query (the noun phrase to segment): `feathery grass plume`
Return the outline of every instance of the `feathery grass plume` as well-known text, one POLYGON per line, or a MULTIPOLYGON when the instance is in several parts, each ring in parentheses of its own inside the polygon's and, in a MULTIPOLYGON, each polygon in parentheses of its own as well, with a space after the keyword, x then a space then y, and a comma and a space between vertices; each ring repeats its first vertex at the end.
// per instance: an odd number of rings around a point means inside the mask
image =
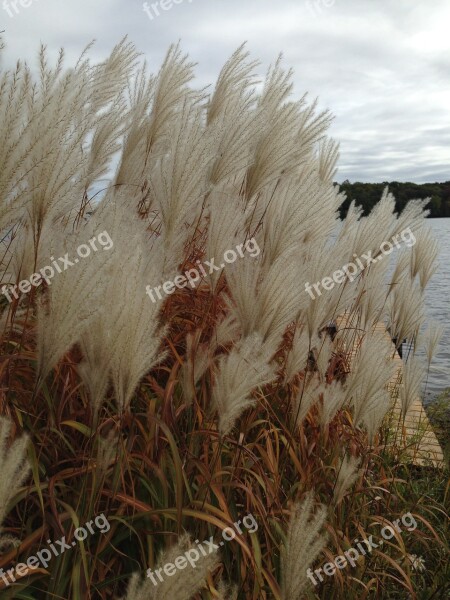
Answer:
POLYGON ((425 347, 428 365, 428 369, 430 367, 432 360, 440 343, 442 336, 444 332, 444 327, 435 321, 431 321, 424 335, 424 345, 425 347))
POLYGON ((93 67, 93 93, 91 99, 91 108, 95 114, 105 107, 115 102, 118 97, 120 98, 123 92, 129 84, 129 79, 136 69, 139 54, 133 44, 127 41, 126 35, 113 49, 105 61, 99 63, 93 67))
MULTIPOLYGON (((108 252, 95 252, 90 256, 81 260, 66 270, 55 274, 38 306, 37 333, 38 366, 37 371, 37 382, 42 381, 51 369, 60 359, 80 338, 85 330, 93 324, 102 309, 99 303, 101 295, 103 273, 101 267, 106 265, 108 252), (72 299, 77 299, 75 304, 72 299)), ((72 257, 76 256, 75 248, 86 239, 81 231, 71 238, 60 251, 59 255, 72 257)))
MULTIPOLYGON (((61 244, 62 236, 62 227, 58 224, 44 224, 42 235, 42 243, 35 249, 34 237, 32 229, 28 223, 22 224, 19 223, 10 239, 2 245, 5 249, 2 262, 3 269, 2 270, 1 282, 13 285, 25 279, 29 279, 31 275, 39 270, 48 264, 52 252, 49 246, 50 239, 55 246, 57 239, 61 244)), ((20 294, 19 290, 15 291, 20 294)))
POLYGON ((228 314, 218 322, 208 343, 199 344, 201 331, 199 330, 193 334, 186 335, 186 357, 181 369, 180 378, 185 398, 188 404, 192 403, 196 386, 212 362, 215 354, 218 349, 238 340, 240 332, 239 325, 232 315, 228 314))
POLYGON ((287 261, 289 256, 283 255, 271 266, 257 292, 254 314, 256 318, 255 329, 262 335, 264 343, 275 352, 281 342, 287 327, 299 317, 300 312, 307 304, 306 298, 301 296, 301 282, 297 265, 291 261, 287 261))
MULTIPOLYGON (((206 245, 206 255, 209 260, 216 259, 219 266, 225 252, 234 248, 240 243, 242 244, 245 240, 245 234, 243 230, 244 212, 244 208, 242 201, 232 189, 216 188, 211 193, 209 199, 209 220, 208 235, 206 245)), ((218 281, 222 273, 221 269, 210 274, 207 280, 214 292, 218 281)), ((245 254, 243 260, 250 260, 249 256, 245 254)))
POLYGON ((421 388, 425 374, 424 366, 416 357, 412 356, 405 362, 403 370, 403 379, 399 391, 399 396, 401 403, 401 410, 402 418, 404 419, 415 399, 420 398, 421 392, 421 388))
POLYGON ((365 270, 360 282, 361 292, 361 297, 359 301, 357 310, 361 318, 361 327, 366 330, 381 320, 384 304, 389 291, 386 279, 386 274, 389 264, 389 260, 384 260, 371 265, 365 270))
POLYGON ((30 72, 27 66, 18 62, 14 71, 4 71, 0 78, 0 163, 2 167, 0 174, 0 231, 4 231, 19 220, 22 215, 22 211, 27 198, 26 171, 26 158, 30 148, 29 137, 25 135, 31 119, 27 114, 26 102, 29 96, 32 85, 30 72))
POLYGON ((219 592, 218 600, 237 600, 238 596, 238 587, 235 585, 228 585, 222 580, 221 580, 218 587, 218 594, 219 592))
POLYGON ((211 185, 208 179, 208 168, 215 154, 214 143, 215 136, 212 127, 205 130, 203 126, 203 117, 201 108, 186 100, 177 115, 175 116, 167 153, 157 163, 152 171, 149 184, 151 193, 155 199, 155 207, 160 214, 164 244, 164 262, 163 277, 170 277, 183 259, 183 252, 187 239, 192 232, 188 227, 196 223, 200 215, 203 200, 211 185))
POLYGON ((246 194, 247 200, 268 185, 275 182, 282 172, 288 172, 293 170, 298 149, 296 142, 296 135, 300 103, 287 103, 286 101, 292 90, 292 70, 284 71, 281 67, 281 55, 274 66, 270 68, 266 78, 263 91, 258 102, 258 108, 264 118, 265 126, 254 141, 253 162, 250 166, 247 173, 246 194))
POLYGON ((430 228, 423 229, 415 234, 416 242, 412 249, 412 256, 410 265, 411 269, 411 279, 414 279, 418 273, 421 289, 424 290, 430 279, 436 271, 438 266, 437 259, 439 252, 439 245, 437 241, 434 237, 430 228))
MULTIPOLYGON (((318 101, 317 97, 309 106, 305 102, 307 94, 305 94, 300 101, 300 105, 302 109, 300 113, 300 126, 298 134, 298 141, 301 146, 299 153, 299 165, 308 155, 313 162, 317 162, 316 144, 324 139, 325 133, 330 126, 334 118, 331 114, 329 110, 324 110, 316 115, 316 110, 318 105, 318 101)), ((333 154, 333 151, 330 146, 327 150, 333 154)))
POLYGON ((395 229, 396 229, 395 233, 400 233, 405 230, 411 229, 416 236, 426 224, 426 218, 430 212, 426 207, 430 200, 429 198, 421 200, 421 199, 407 201, 408 202, 402 211, 398 216, 395 229))
POLYGON ((359 425, 372 415, 375 408, 381 406, 387 410, 390 397, 387 386, 393 374, 393 366, 391 358, 391 344, 382 334, 376 333, 367 333, 361 344, 359 351, 353 363, 351 372, 347 378, 345 386, 346 401, 352 404, 354 411, 354 419, 355 425, 359 425))
POLYGON ((287 357, 285 369, 285 383, 289 383, 297 373, 305 368, 311 346, 311 341, 305 330, 301 325, 297 325, 293 336, 292 347, 289 351, 287 357))
POLYGON ((92 321, 92 325, 83 332, 79 340, 80 347, 83 355, 83 359, 78 366, 78 371, 85 385, 88 390, 95 420, 106 394, 110 378, 110 363, 111 353, 110 349, 115 342, 112 336, 112 332, 105 318, 99 316, 92 321))
POLYGON ((109 171, 110 161, 112 157, 121 147, 120 139, 127 129, 127 124, 129 115, 125 94, 128 82, 136 68, 138 56, 135 47, 124 38, 120 43, 116 45, 107 59, 92 68, 93 87, 90 99, 90 109, 95 118, 94 129, 90 146, 89 162, 86 168, 86 190, 90 187, 93 182, 99 179, 109 171))
MULTIPOLYGON (((201 556, 193 568, 189 562, 182 570, 176 570, 175 574, 170 577, 165 577, 161 583, 155 573, 149 574, 147 580, 141 581, 139 574, 135 573, 130 580, 125 600, 190 600, 205 586, 207 576, 217 567, 219 560, 217 551, 201 556), (152 578, 156 581, 157 585, 152 582, 152 578)), ((179 538, 178 543, 162 553, 158 562, 159 569, 169 563, 173 564, 178 557, 182 556, 191 549, 195 549, 196 545, 191 543, 188 535, 184 535, 179 538)))
POLYGON ((165 358, 165 353, 159 349, 166 329, 159 319, 160 306, 156 302, 154 305, 144 293, 144 282, 155 280, 159 272, 156 266, 158 261, 147 266, 144 253, 138 250, 128 263, 128 272, 122 271, 116 279, 121 295, 115 299, 117 303, 111 313, 112 321, 117 324, 115 331, 115 341, 120 351, 112 355, 110 369, 119 407, 122 411, 128 408, 133 393, 143 375, 165 358))
MULTIPOLYGON (((394 221, 395 201, 393 196, 389 193, 388 188, 385 188, 379 203, 375 206, 373 211, 369 215, 359 217, 358 226, 346 230, 350 237, 346 243, 352 250, 355 255, 360 256, 370 250, 375 257, 380 251, 380 245, 390 237, 390 232, 394 221)), ((351 255, 349 252, 349 259, 352 260, 351 255)))
POLYGON ((219 430, 222 436, 228 435, 237 420, 246 409, 256 403, 255 399, 251 398, 251 393, 255 388, 268 384, 276 375, 276 366, 270 363, 272 352, 268 350, 259 334, 254 333, 239 341, 229 354, 221 357, 219 361, 212 393, 212 402, 218 412, 219 420, 219 430))
MULTIPOLYGON (((383 241, 388 241, 396 237, 403 244, 403 234, 406 231, 416 234, 420 234, 426 220, 425 218, 430 212, 424 209, 429 200, 410 200, 406 205, 400 214, 392 222, 389 229, 385 234, 383 241)), ((379 248, 377 254, 381 253, 379 248)))
MULTIPOLYGON (((337 241, 346 240, 348 244, 349 235, 351 236, 350 240, 353 240, 354 234, 355 229, 359 226, 358 224, 363 214, 363 209, 361 206, 357 206, 354 201, 352 201, 347 211, 345 219, 343 219, 342 224, 337 233, 337 241)), ((353 248, 353 241, 351 245, 353 248)))
POLYGON ((333 502, 335 505, 339 504, 359 477, 360 473, 359 467, 360 463, 360 458, 346 455, 339 463, 337 470, 337 477, 334 489, 333 502))
POLYGON ((316 360, 316 363, 319 373, 324 380, 328 369, 329 363, 332 357, 334 347, 333 343, 329 337, 325 336, 320 339, 318 344, 316 360))
POLYGON ((329 138, 324 138, 319 145, 319 157, 318 172, 320 180, 328 183, 334 181, 337 170, 337 163, 339 159, 339 145, 336 141, 329 138))
POLYGON ((261 63, 257 60, 249 61, 250 53, 244 49, 246 45, 244 42, 232 55, 225 64, 220 73, 216 84, 214 92, 207 106, 207 122, 210 123, 221 114, 228 113, 235 105, 236 98, 246 100, 244 105, 247 109, 252 107, 254 95, 254 86, 257 81, 253 70, 261 63))
POLYGON ((319 400, 321 392, 323 391, 323 386, 317 378, 313 376, 309 376, 300 383, 300 388, 294 398, 294 401, 292 405, 291 420, 293 427, 300 427, 312 406, 319 400))
MULTIPOLYGON (((114 429, 109 431, 106 437, 101 436, 95 437, 93 454, 91 459, 94 467, 92 470, 92 489, 95 494, 101 493, 101 490, 105 488, 108 477, 108 471, 112 465, 120 462, 120 447, 119 443, 120 439, 119 434, 114 429)), ((94 423, 94 428, 97 424, 95 418, 94 423)))
MULTIPOLYGON (((227 274, 227 280, 233 301, 229 306, 240 321, 245 335, 255 330, 262 334, 265 343, 275 351, 280 343, 287 326, 297 319, 302 308, 307 305, 307 299, 301 296, 302 264, 293 260, 296 253, 296 247, 289 244, 278 244, 279 239, 286 233, 280 228, 268 234, 278 250, 252 261, 241 261, 233 266, 227 274), (248 293, 249 288, 256 291, 256 299, 248 293)), ((288 186, 285 197, 287 205, 291 203, 291 198, 294 188, 288 186)), ((264 245, 266 249, 270 247, 265 236, 264 245)), ((261 236, 257 235, 254 237, 259 241, 261 236)))
POLYGON ((286 249, 294 247, 301 257, 307 252, 314 253, 309 242, 314 241, 323 245, 325 237, 333 232, 337 225, 337 216, 335 212, 344 199, 343 195, 339 193, 338 189, 319 181, 314 156, 309 155, 305 161, 296 173, 283 174, 274 185, 267 186, 256 195, 248 200, 247 207, 247 226, 250 236, 262 229, 264 235, 264 245, 268 247, 265 251, 267 266, 270 266, 275 259, 281 252, 282 248, 286 249), (282 235, 283 227, 288 228, 291 235, 282 235), (279 196, 279 201, 274 199, 279 196))
POLYGON ((392 276, 390 278, 388 286, 388 296, 403 278, 409 277, 411 253, 404 249, 400 251, 392 276))
MULTIPOLYGON (((150 111, 156 85, 154 77, 147 74, 147 65, 145 61, 134 76, 134 85, 128 87, 126 96, 129 107, 127 126, 117 168, 113 182, 113 188, 119 188, 124 185, 131 196, 142 197, 143 175, 146 171, 152 150, 157 154, 158 150, 162 152, 166 143, 164 139, 159 138, 145 139, 144 134, 148 129, 150 119, 148 114, 150 111), (145 147, 149 148, 149 155, 146 163, 143 154, 145 147)), ((146 209, 150 210, 151 206, 149 204, 146 209)))
POLYGON ((325 247, 322 241, 309 244, 312 248, 312 252, 303 257, 303 261, 308 261, 304 281, 310 288, 310 292, 303 288, 301 296, 307 303, 307 307, 301 312, 300 319, 304 324, 309 337, 313 337, 338 315, 343 313, 352 303, 355 293, 356 282, 345 281, 340 285, 336 285, 329 291, 319 286, 319 293, 313 286, 316 281, 320 284, 322 279, 340 268, 345 262, 342 252, 343 242, 331 247, 325 247))
MULTIPOLYGON (((301 312, 300 318, 304 322, 306 333, 309 339, 314 339, 319 331, 331 321, 335 315, 340 313, 336 309, 336 305, 331 301, 336 297, 331 293, 327 293, 310 300, 307 299, 308 304, 306 309, 301 312)), ((306 290, 303 290, 303 298, 307 298, 306 290)))
POLYGON ((0 195, 3 207, 18 208, 22 211, 20 217, 27 225, 33 245, 31 253, 36 257, 47 227, 53 227, 60 221, 67 223, 70 217, 77 214, 87 189, 94 180, 107 171, 112 154, 119 148, 118 139, 122 133, 126 112, 119 90, 132 71, 135 54, 131 47, 124 48, 103 64, 92 68, 87 60, 80 59, 75 68, 63 71, 63 50, 53 70, 48 66, 46 50, 42 45, 39 60, 39 85, 33 82, 29 71, 26 67, 22 80, 25 87, 22 91, 17 82, 12 82, 14 90, 11 100, 15 99, 16 87, 24 94, 13 109, 13 113, 7 115, 9 124, 3 133, 11 139, 3 147, 6 154, 0 156, 3 168, 0 184, 0 195), (10 124, 16 130, 13 137, 8 132, 10 124), (114 74, 114 82, 106 80, 114 74), (20 137, 17 142, 13 139, 16 134, 20 137))
POLYGON ((178 44, 170 46, 162 66, 156 78, 146 81, 145 71, 147 65, 143 66, 136 83, 134 92, 131 96, 132 106, 131 111, 132 117, 129 130, 125 140, 121 159, 115 179, 115 184, 120 185, 140 187, 157 159, 165 154, 173 141, 172 134, 180 111, 185 103, 198 102, 203 95, 190 89, 187 84, 192 80, 194 63, 187 62, 187 54, 183 56, 178 44))
MULTIPOLYGON (((26 449, 29 440, 28 436, 24 434, 12 443, 8 450, 7 445, 7 441, 11 431, 12 423, 8 418, 0 417, 0 470, 1 474, 0 485, 0 544, 4 538, 1 535, 1 526, 7 514, 9 503, 17 492, 22 484, 28 476, 31 469, 26 456, 26 449)), ((7 541, 11 541, 8 536, 7 541)))
POLYGON ((270 68, 265 83, 263 91, 258 102, 258 108, 265 122, 265 127, 255 136, 254 153, 254 161, 248 170, 245 194, 248 200, 266 187, 275 185, 280 177, 295 173, 300 165, 312 152, 312 145, 320 139, 330 122, 330 117, 327 111, 314 117, 316 103, 302 111, 305 104, 305 96, 299 102, 287 102, 292 90, 292 70, 284 71, 281 66, 281 55, 274 66, 270 68))
POLYGON ((313 512, 314 502, 313 492, 309 492, 301 503, 295 505, 288 525, 286 542, 282 550, 282 560, 281 564, 282 576, 282 600, 301 600, 303 593, 307 587, 307 569, 311 566, 325 546, 328 537, 320 533, 325 522, 327 511, 326 506, 318 505, 316 513, 313 512))
POLYGON ((264 208, 264 228, 263 232, 264 264, 266 271, 280 257, 298 248, 300 238, 308 229, 309 224, 307 210, 298 201, 298 196, 304 192, 304 181, 296 181, 292 179, 282 179, 279 184, 277 190, 277 203, 273 202, 273 190, 267 191, 261 194, 261 203, 264 208))
MULTIPOLYGON (((130 257, 130 248, 141 242, 140 238, 136 240, 138 230, 142 235, 144 226, 137 218, 133 219, 122 194, 118 194, 118 199, 113 198, 113 194, 110 190, 99 205, 85 228, 86 234, 95 235, 103 225, 114 246, 104 254, 92 255, 87 259, 96 261, 92 266, 101 276, 97 283, 100 307, 107 306, 108 301, 114 295, 120 298, 124 292, 116 281, 117 273, 123 271, 118 266, 119 261, 128 261, 130 257), (119 200, 124 200, 123 206, 119 200)), ((95 316, 90 326, 81 333, 78 340, 84 359, 78 364, 78 371, 89 393, 95 421, 104 398, 111 378, 110 374, 112 357, 123 350, 117 346, 116 334, 120 323, 113 317, 110 310, 100 310, 95 316)))
POLYGON ((40 63, 41 84, 29 110, 37 115, 30 126, 29 135, 31 148, 26 161, 28 168, 32 170, 27 205, 28 218, 32 227, 37 247, 45 221, 51 222, 68 216, 79 203, 85 189, 84 168, 88 160, 88 153, 84 152, 83 148, 93 127, 94 117, 86 108, 89 104, 89 98, 92 87, 92 75, 87 61, 79 62, 75 69, 62 72, 63 52, 54 70, 47 66, 46 48, 41 46, 40 63))
POLYGON ((362 424, 365 428, 367 433, 369 445, 373 446, 375 439, 375 437, 383 423, 384 418, 392 407, 392 399, 390 394, 383 390, 378 393, 371 405, 364 410, 362 417, 362 424))
POLYGON ((104 111, 98 115, 96 124, 93 132, 89 155, 89 162, 85 168, 85 187, 87 191, 92 185, 92 184, 108 174, 112 157, 121 149, 120 137, 126 132, 126 120, 128 112, 125 98, 121 94, 113 102, 110 110, 104 111))
POLYGON ((262 130, 264 123, 262 116, 255 108, 256 98, 254 87, 255 81, 254 70, 259 63, 255 61, 248 61, 249 53, 244 51, 243 44, 232 56, 221 71, 213 94, 207 106, 207 126, 214 124, 220 133, 218 140, 217 156, 212 166, 210 176, 211 183, 215 185, 221 182, 236 182, 239 187, 252 160, 252 143, 255 133, 262 130))
POLYGON ((409 228, 415 232, 420 230, 423 224, 424 218, 428 213, 423 209, 427 201, 413 201, 409 202, 397 219, 394 214, 395 208, 395 201, 393 196, 386 187, 380 201, 374 208, 368 216, 359 218, 358 227, 346 230, 350 235, 348 242, 353 248, 354 255, 360 256, 370 250, 375 258, 381 254, 381 247, 383 243, 402 233, 405 229, 409 228))
POLYGON ((238 322, 233 315, 229 313, 219 321, 211 338, 212 347, 214 351, 220 347, 224 347, 233 342, 237 342, 241 333, 241 329, 238 322))
POLYGON ((228 106, 227 111, 217 116, 207 128, 215 131, 217 147, 212 163, 209 175, 210 184, 215 185, 221 185, 228 183, 235 185, 236 189, 240 189, 244 183, 247 170, 253 159, 252 150, 252 143, 255 131, 261 130, 263 126, 263 121, 260 114, 247 108, 248 101, 244 98, 235 97, 233 106, 228 106))
POLYGON ((260 257, 250 260, 243 260, 234 264, 232 269, 227 269, 227 281, 231 295, 225 297, 229 312, 238 323, 244 337, 253 332, 256 326, 258 316, 254 295, 255 291, 258 287, 258 281, 260 277, 260 257), (252 289, 252 295, 247 291, 252 289))
POLYGON ((108 433, 107 438, 98 437, 97 456, 95 466, 95 472, 96 480, 99 481, 105 476, 118 451, 119 443, 119 437, 116 431, 112 430, 108 433))
POLYGON ((334 381, 330 384, 322 387, 322 397, 321 414, 320 419, 322 426, 327 426, 333 419, 337 413, 343 406, 345 402, 345 391, 342 385, 338 381, 334 381))
POLYGON ((101 285, 101 305, 107 306, 110 298, 115 298, 114 303, 100 314, 93 324, 93 329, 81 341, 82 348, 87 356, 81 371, 92 395, 93 408, 97 411, 107 384, 105 372, 99 374, 99 368, 108 369, 114 388, 119 408, 122 412, 127 409, 134 391, 142 376, 165 357, 165 353, 158 351, 166 329, 159 317, 162 301, 152 302, 145 292, 146 285, 152 286, 160 281, 163 262, 162 238, 154 240, 150 253, 148 246, 152 239, 146 230, 146 224, 132 211, 126 191, 115 192, 114 199, 101 205, 93 221, 93 225, 103 219, 114 246, 108 250, 109 259, 107 265, 103 265, 101 272, 109 280, 101 285), (127 269, 122 268, 126 263, 127 269))
POLYGON ((336 190, 328 185, 322 184, 317 180, 317 173, 312 164, 305 168, 301 177, 284 177, 278 181, 276 190, 277 202, 274 201, 274 192, 271 188, 261 193, 259 201, 264 210, 262 217, 264 221, 263 233, 264 263, 268 268, 279 258, 284 254, 289 255, 290 251, 298 253, 307 249, 300 243, 305 240, 320 239, 323 244, 323 237, 332 232, 336 225, 336 217, 330 207, 337 209, 342 200, 336 190))
POLYGON ((388 318, 389 328, 392 338, 396 339, 397 348, 405 339, 412 340, 417 338, 421 327, 424 321, 424 296, 423 291, 417 283, 408 277, 404 277, 394 286, 387 300, 385 310, 388 318))

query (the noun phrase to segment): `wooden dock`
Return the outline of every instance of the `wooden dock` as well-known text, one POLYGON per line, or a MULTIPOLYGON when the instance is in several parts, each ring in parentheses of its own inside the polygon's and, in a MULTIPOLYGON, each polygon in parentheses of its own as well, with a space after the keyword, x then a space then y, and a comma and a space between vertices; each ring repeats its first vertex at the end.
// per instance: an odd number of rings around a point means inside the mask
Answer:
MULTIPOLYGON (((387 338, 392 346, 393 362, 395 366, 395 373, 389 383, 392 401, 392 409, 389 414, 389 423, 391 435, 388 446, 400 453, 400 458, 419 466, 430 466, 442 469, 445 465, 443 451, 430 423, 420 398, 415 398, 403 421, 401 417, 401 404, 399 398, 399 390, 402 385, 403 371, 403 361, 396 349, 394 344, 384 324, 380 321, 375 327, 375 331, 379 332, 387 338)), ((357 326, 350 321, 348 314, 336 318, 337 331, 344 329, 348 331, 350 344, 346 344, 350 351, 350 369, 352 358, 356 353, 364 332, 360 332, 357 326)))

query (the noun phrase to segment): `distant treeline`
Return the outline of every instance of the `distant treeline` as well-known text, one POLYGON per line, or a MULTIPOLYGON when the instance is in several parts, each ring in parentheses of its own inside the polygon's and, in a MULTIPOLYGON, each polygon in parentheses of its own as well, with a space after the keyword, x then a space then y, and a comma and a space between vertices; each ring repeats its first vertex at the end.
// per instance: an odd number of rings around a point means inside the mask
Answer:
POLYGON ((450 217, 450 181, 443 183, 437 183, 417 184, 408 182, 404 183, 397 182, 371 183, 363 183, 359 182, 351 183, 347 180, 340 185, 340 190, 346 194, 347 198, 340 209, 341 218, 346 216, 350 203, 354 200, 358 206, 362 206, 366 216, 380 199, 384 188, 388 186, 390 192, 394 195, 396 202, 396 211, 401 211, 410 200, 418 198, 422 199, 427 198, 431 198, 430 202, 427 207, 430 211, 430 217, 450 217))

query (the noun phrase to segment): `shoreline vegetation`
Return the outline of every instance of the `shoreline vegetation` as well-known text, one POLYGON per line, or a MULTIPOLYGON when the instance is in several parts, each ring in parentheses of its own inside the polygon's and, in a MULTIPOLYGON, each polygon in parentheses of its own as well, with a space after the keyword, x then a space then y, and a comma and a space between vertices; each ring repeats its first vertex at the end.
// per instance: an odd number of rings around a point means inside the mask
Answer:
POLYGON ((101 63, 92 62, 88 46, 74 67, 66 67, 63 50, 53 66, 43 46, 35 73, 22 63, 0 74, 0 231, 11 231, 2 242, 0 285, 17 285, 17 295, 0 296, 0 589, 1 600, 363 600, 445 600, 449 583, 448 468, 410 465, 401 442, 405 421, 400 419, 394 437, 388 423, 395 393, 403 418, 417 398, 439 344, 442 327, 425 319, 425 288, 437 269, 438 246, 427 220, 426 201, 410 200, 398 212, 394 195, 383 189, 369 214, 351 203, 341 223, 338 210, 348 201, 334 185, 339 154, 337 142, 327 137, 332 115, 293 87, 293 72, 278 57, 261 81, 261 68, 243 45, 227 60, 210 91, 195 83, 195 66, 177 44, 170 47, 158 72, 152 73, 135 46, 125 37, 101 63), (404 339, 408 345, 401 382, 392 359, 404 339), (250 240, 256 241, 258 252, 248 260, 229 257, 250 240), (102 231, 111 242, 108 251, 91 252, 88 246, 102 231), (409 228, 416 243, 395 250, 390 242, 409 228), (113 168, 114 177, 101 199, 94 198, 95 185, 113 168), (57 256, 65 263, 51 278, 29 278, 54 263, 57 256), (224 256, 224 266, 204 275, 201 265, 224 256), (149 284, 169 291, 152 302, 145 292, 149 284), (109 526, 88 536, 89 527, 100 514, 109 526), (175 285, 182 273, 195 273, 195 285, 175 285), (340 269, 360 257, 365 260, 362 272, 340 269), (323 284, 316 298, 304 292, 306 282, 323 284), (380 540, 370 553, 360 552, 362 540, 380 540), (44 570, 33 559, 39 552, 52 557, 44 570), (348 557, 344 568, 328 567, 331 560, 348 557), (308 575, 322 568, 324 573, 313 586, 308 575), (65 552, 57 553, 52 540, 60 540, 65 552), (416 528, 401 528, 400 522, 418 523, 416 528))
POLYGON ((343 183, 338 184, 341 192, 345 193, 346 199, 342 204, 339 210, 341 218, 345 217, 351 202, 353 201, 362 208, 365 215, 369 214, 378 202, 386 186, 395 198, 396 211, 400 212, 404 209, 408 202, 417 199, 425 199, 429 197, 430 201, 427 207, 430 212, 428 218, 450 218, 450 181, 419 184, 408 182, 399 182, 395 181, 379 183, 363 183, 358 181, 352 182, 346 179, 343 183))

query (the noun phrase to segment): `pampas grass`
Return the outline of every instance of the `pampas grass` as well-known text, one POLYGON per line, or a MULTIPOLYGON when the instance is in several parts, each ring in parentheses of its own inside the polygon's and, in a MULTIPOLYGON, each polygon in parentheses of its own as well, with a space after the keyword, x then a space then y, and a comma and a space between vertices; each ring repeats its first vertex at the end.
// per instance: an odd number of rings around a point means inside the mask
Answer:
POLYGON ((289 382, 294 376, 297 373, 305 367, 309 351, 309 347, 310 343, 306 331, 302 328, 296 327, 292 343, 292 347, 288 355, 286 366, 285 383, 289 382))
POLYGON ((403 375, 403 385, 400 389, 401 412, 403 418, 404 418, 415 399, 421 396, 420 395, 421 386, 425 376, 425 371, 424 366, 420 363, 418 359, 411 356, 404 366, 403 375))
POLYGON ((416 242, 413 247, 411 265, 411 279, 413 279, 418 275, 421 289, 424 290, 427 284, 438 267, 437 259, 439 251, 439 246, 437 240, 435 240, 430 229, 426 228, 421 230, 416 236, 416 242))
POLYGON ((212 397, 212 401, 219 415, 219 430, 222 436, 228 434, 243 411, 255 404, 255 400, 251 397, 251 392, 259 386, 266 384, 274 378, 276 373, 275 367, 270 365, 271 355, 261 350, 262 338, 255 333, 239 342, 236 347, 226 358, 222 358, 218 366, 212 397))
POLYGON ((1 473, 0 494, 0 544, 11 541, 12 537, 2 535, 2 525, 8 510, 10 502, 28 476, 30 471, 30 465, 26 457, 26 448, 29 442, 28 435, 23 435, 19 438, 7 449, 7 440, 11 432, 12 424, 7 418, 0 417, 0 469, 1 473))
POLYGON ((431 322, 424 335, 425 346, 427 359, 428 367, 429 368, 434 357, 442 337, 444 333, 444 327, 436 322, 431 322))
POLYGON ((303 501, 295 506, 291 515, 286 542, 283 549, 282 568, 282 600, 300 600, 308 584, 306 572, 326 544, 327 537, 321 533, 326 516, 326 508, 320 505, 314 513, 313 496, 310 492, 303 501))
MULTIPOLYGON (((131 578, 125 600, 164 600, 168 599, 179 600, 190 600, 204 585, 208 574, 216 567, 218 560, 217 554, 214 552, 201 557, 194 567, 189 563, 182 569, 176 569, 174 575, 168 576, 164 574, 162 583, 153 572, 153 577, 158 584, 155 585, 150 578, 141 583, 138 573, 131 578)), ((182 557, 187 552, 196 548, 190 541, 188 536, 184 535, 179 539, 178 543, 162 554, 159 559, 158 568, 163 567, 169 563, 173 564, 178 557, 182 557)))
MULTIPOLYGON (((294 94, 292 72, 279 57, 264 78, 243 45, 225 63, 213 91, 195 88, 194 66, 177 45, 170 47, 159 71, 152 75, 132 44, 124 38, 99 64, 92 64, 87 47, 74 67, 66 68, 63 51, 53 67, 42 47, 36 76, 25 64, 0 75, 0 172, 1 284, 16 283, 65 254, 74 259, 78 246, 107 231, 114 245, 96 252, 11 302, 1 297, 1 409, 28 432, 5 451, 10 426, 0 421, 3 461, 0 509, 10 531, 20 532, 21 548, 0 558, 0 568, 33 555, 50 539, 73 539, 74 528, 104 513, 112 523, 109 532, 91 536, 49 565, 47 571, 20 579, 26 596, 104 600, 126 596, 128 600, 216 597, 228 600, 251 598, 297 600, 307 593, 306 568, 349 547, 354 536, 372 531, 380 516, 417 510, 423 527, 410 541, 417 553, 426 555, 432 546, 434 570, 421 583, 395 565, 402 546, 392 539, 363 570, 341 570, 314 591, 318 598, 354 598, 366 593, 394 597, 443 582, 443 508, 403 474, 383 446, 392 402, 392 343, 374 329, 383 320, 399 346, 405 337, 412 344, 400 393, 404 415, 422 385, 415 351, 424 316, 423 291, 435 269, 437 249, 424 225, 426 201, 413 201, 398 215, 389 189, 369 216, 353 204, 342 223, 337 216, 345 198, 334 183, 339 146, 327 136, 331 113, 317 111, 317 101, 294 94), (237 535, 221 547, 221 556, 208 555, 196 569, 182 570, 157 585, 142 577, 149 565, 169 563, 193 545, 182 533, 190 530, 197 540, 215 539, 233 525, 237 535), (416 247, 393 252, 355 276, 333 281, 334 273, 366 252, 381 257, 380 245, 409 227, 417 239, 416 247), (259 247, 258 256, 247 254, 188 285, 183 274, 213 259, 220 266, 224 252, 250 240, 259 247), (18 494, 28 472, 24 449, 29 438, 33 486, 18 494), (325 277, 332 283, 311 297, 305 286, 321 284, 325 277), (259 527, 250 533, 242 524, 251 513, 259 527), (329 539, 327 550, 322 530, 326 520, 329 539), (11 500, 17 500, 14 511, 6 515, 11 500)), ((433 328, 426 349, 429 364, 439 336, 433 328)))
POLYGON ((340 461, 337 472, 337 477, 334 491, 333 502, 338 505, 342 500, 345 494, 349 492, 349 491, 360 475, 358 468, 360 464, 360 459, 356 457, 346 456, 340 461))
MULTIPOLYGON (((387 386, 393 375, 393 365, 389 358, 390 346, 384 337, 379 334, 373 334, 367 336, 362 342, 361 347, 351 373, 348 378, 345 386, 346 392, 346 399, 354 406, 354 419, 356 424, 364 422, 369 425, 374 416, 373 412, 378 406, 382 406, 382 412, 386 413, 389 407, 389 394, 387 386), (370 357, 377 356, 377 361, 371 361, 370 357)), ((378 421, 376 426, 381 425, 378 421)))

